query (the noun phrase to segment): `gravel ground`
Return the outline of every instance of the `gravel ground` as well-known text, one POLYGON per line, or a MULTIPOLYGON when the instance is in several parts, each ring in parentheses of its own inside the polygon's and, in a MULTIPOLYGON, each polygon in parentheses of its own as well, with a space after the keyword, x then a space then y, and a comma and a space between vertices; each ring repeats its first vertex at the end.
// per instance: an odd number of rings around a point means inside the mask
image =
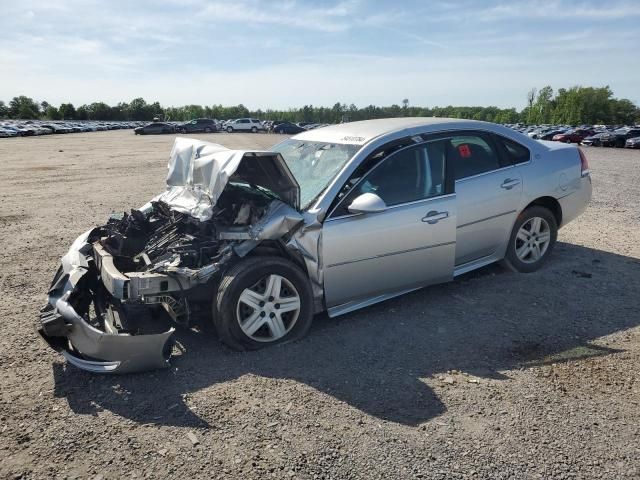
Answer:
MULTIPOLYGON (((640 150, 588 149, 594 184, 594 199, 586 214, 559 232, 559 242, 550 262, 539 273, 513 274, 494 265, 445 285, 433 287, 336 319, 318 316, 307 339, 293 344, 252 353, 236 353, 221 347, 207 321, 177 335, 183 350, 168 370, 125 376, 96 376, 68 366, 36 336, 34 322, 60 258, 75 237, 92 225, 103 222, 111 212, 137 207, 164 188, 165 166, 174 136, 136 137, 128 130, 0 140, 0 229, 3 248, 0 252, 0 478, 366 478, 584 478, 613 479, 640 478, 640 383, 638 377, 640 362, 640 150)), ((233 147, 267 148, 278 140, 278 135, 215 134, 202 137, 233 147)))

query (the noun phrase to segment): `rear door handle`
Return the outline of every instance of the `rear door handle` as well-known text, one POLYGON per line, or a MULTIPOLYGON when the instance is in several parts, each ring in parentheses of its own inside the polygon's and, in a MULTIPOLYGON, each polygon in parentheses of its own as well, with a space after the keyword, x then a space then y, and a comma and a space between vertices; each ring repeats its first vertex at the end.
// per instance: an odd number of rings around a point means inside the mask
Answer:
POLYGON ((449 217, 449 212, 445 211, 446 212, 439 212, 434 210, 429 212, 428 212, 425 217, 422 218, 422 221, 431 224, 435 224, 439 221, 441 220, 449 217))
POLYGON ((518 179, 514 179, 506 178, 501 185, 501 188, 509 190, 516 186, 520 184, 520 180, 518 179))

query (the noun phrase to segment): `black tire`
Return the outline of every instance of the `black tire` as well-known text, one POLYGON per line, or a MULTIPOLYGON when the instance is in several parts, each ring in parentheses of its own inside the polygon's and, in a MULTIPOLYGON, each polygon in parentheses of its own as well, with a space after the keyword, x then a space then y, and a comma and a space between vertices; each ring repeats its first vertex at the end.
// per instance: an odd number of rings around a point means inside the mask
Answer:
POLYGON ((251 130, 252 133, 257 133, 258 131, 259 130, 255 127, 252 127, 251 130))
POLYGON ((293 263, 283 258, 262 256, 264 257, 249 257, 242 260, 225 273, 219 285, 217 294, 212 304, 213 321, 219 337, 221 341, 234 350, 254 350, 277 344, 287 343, 301 338, 307 334, 313 319, 313 297, 311 287, 307 276, 293 263), (296 289, 300 299, 300 308, 297 319, 289 331, 279 339, 272 341, 257 341, 245 334, 240 325, 237 313, 239 298, 244 290, 253 286, 271 274, 280 275, 290 282, 296 289))
POLYGON ((556 243, 558 228, 556 219, 553 213, 546 208, 539 206, 533 206, 524 210, 517 218, 510 236, 505 257, 503 260, 503 265, 515 272, 526 273, 531 273, 537 271, 547 260, 551 254, 556 243), (539 217, 546 221, 549 228, 550 238, 550 242, 546 250, 537 261, 529 263, 521 260, 516 253, 516 240, 518 233, 522 226, 534 217, 539 217))
POLYGON ((180 131, 180 133, 185 134, 187 133, 187 130, 184 128, 183 127, 180 131))
POLYGON ((229 126, 226 129, 227 133, 233 133, 234 130, 233 127, 229 126))
POLYGON ((207 127, 204 129, 204 133, 210 133, 212 132, 211 128, 207 127))

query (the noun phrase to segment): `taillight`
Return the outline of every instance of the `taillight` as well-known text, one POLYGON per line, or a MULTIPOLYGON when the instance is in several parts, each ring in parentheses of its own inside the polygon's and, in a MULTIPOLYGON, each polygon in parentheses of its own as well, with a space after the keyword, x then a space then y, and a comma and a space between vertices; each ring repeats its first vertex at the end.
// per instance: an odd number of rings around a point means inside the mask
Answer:
POLYGON ((590 173, 588 161, 585 154, 581 148, 578 148, 580 158, 581 162, 581 175, 584 176, 588 175, 590 173))

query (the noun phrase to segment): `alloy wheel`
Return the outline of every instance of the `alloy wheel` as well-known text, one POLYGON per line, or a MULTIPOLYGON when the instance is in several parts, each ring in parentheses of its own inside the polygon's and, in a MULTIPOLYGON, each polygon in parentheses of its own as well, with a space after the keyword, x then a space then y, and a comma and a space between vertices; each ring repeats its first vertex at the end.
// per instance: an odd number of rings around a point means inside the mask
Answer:
POLYGON ((264 277, 251 287, 244 290, 239 296, 236 309, 236 318, 243 333, 253 340, 260 342, 273 342, 280 339, 290 332, 298 319, 301 308, 300 295, 291 282, 281 275, 271 274, 264 277))
POLYGON ((525 263, 534 263, 540 260, 545 254, 551 242, 551 230, 546 220, 540 217, 532 217, 522 224, 515 238, 515 251, 518 259, 525 263))

